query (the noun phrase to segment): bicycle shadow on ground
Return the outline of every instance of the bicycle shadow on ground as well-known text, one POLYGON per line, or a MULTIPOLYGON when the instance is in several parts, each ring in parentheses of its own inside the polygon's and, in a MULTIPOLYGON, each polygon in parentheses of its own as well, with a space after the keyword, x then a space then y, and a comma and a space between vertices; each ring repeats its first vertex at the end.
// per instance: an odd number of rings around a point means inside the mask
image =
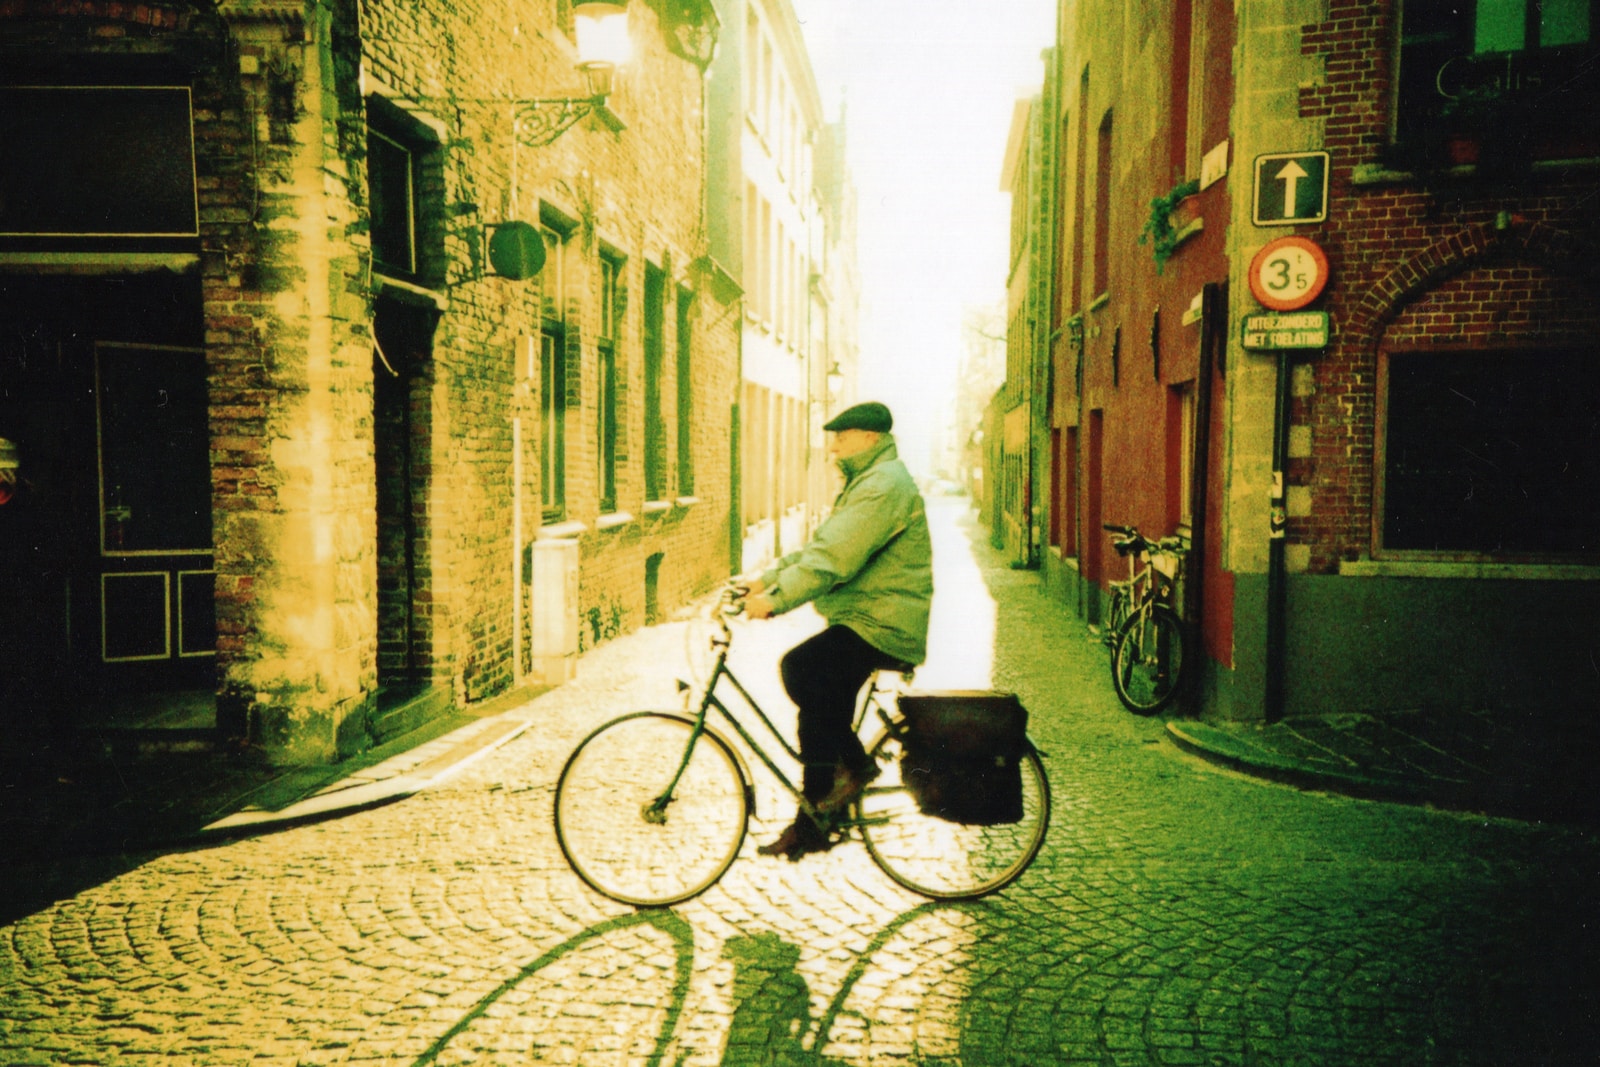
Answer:
POLYGON ((536 958, 483 997, 412 1063, 412 1067, 427 1067, 437 1062, 447 1051, 471 1055, 477 1051, 483 1036, 473 1034, 477 1024, 486 1020, 502 1001, 509 1002, 523 984, 592 941, 639 926, 647 926, 667 936, 672 945, 674 979, 657 1034, 643 1061, 649 1067, 659 1067, 670 1048, 688 996, 694 960, 693 932, 688 922, 675 912, 664 909, 650 909, 620 916, 594 925, 536 958))

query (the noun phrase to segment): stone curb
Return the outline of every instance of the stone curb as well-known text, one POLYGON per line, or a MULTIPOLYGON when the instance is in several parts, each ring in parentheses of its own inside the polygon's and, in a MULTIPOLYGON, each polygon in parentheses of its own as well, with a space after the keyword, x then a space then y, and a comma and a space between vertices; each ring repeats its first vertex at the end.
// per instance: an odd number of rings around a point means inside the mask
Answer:
POLYGON ((1424 786, 1412 779, 1370 772, 1356 773, 1317 768, 1269 749, 1254 745, 1232 733, 1195 721, 1169 721, 1165 728, 1168 737, 1181 749, 1214 763, 1245 774, 1303 788, 1335 792, 1360 798, 1414 803, 1439 801, 1444 798, 1431 796, 1424 786))
POLYGON ((335 782, 305 798, 278 809, 248 807, 201 827, 192 838, 201 841, 255 834, 340 816, 398 801, 437 784, 520 735, 532 721, 508 711, 471 724, 335 782))

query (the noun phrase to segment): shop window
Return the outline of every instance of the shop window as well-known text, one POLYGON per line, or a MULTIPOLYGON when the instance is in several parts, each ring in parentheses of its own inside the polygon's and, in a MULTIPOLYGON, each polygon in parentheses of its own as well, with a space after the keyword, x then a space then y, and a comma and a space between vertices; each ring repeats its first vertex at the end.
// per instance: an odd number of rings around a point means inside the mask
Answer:
POLYGON ((1594 521, 1594 502, 1600 494, 1600 364, 1591 352, 1566 350, 1387 353, 1379 365, 1385 405, 1380 418, 1378 549, 1383 552, 1424 553, 1467 558, 1596 553, 1600 540, 1594 521))
POLYGON ((1407 0, 1403 4, 1395 125, 1396 142, 1413 151, 1449 144, 1459 155, 1451 162, 1476 162, 1485 142, 1492 148, 1506 140, 1505 152, 1540 158, 1562 158, 1591 153, 1598 145, 1593 123, 1574 121, 1575 116, 1591 114, 1599 99, 1594 32, 1600 0, 1407 0))
POLYGON ((0 236, 69 237, 185 237, 199 234, 190 91, 187 87, 75 86, 3 86, 0 95, 0 236))

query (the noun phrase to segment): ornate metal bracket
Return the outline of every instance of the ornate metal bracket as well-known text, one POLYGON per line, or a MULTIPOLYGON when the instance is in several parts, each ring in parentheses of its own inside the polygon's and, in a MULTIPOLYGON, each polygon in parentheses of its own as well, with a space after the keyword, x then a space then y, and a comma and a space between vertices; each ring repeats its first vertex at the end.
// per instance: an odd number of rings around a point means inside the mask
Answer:
POLYGON ((614 130, 620 130, 623 124, 606 106, 604 97, 564 98, 524 101, 517 104, 518 141, 530 147, 541 147, 553 143, 564 132, 590 114, 597 114, 614 130))

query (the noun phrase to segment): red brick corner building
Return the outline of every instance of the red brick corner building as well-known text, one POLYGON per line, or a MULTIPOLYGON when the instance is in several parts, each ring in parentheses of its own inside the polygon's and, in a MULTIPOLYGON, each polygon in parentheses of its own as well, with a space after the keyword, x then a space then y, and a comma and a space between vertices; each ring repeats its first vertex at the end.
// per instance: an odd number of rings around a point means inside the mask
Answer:
MULTIPOLYGON (((1197 0, 1061 3, 1058 40, 1042 91, 1024 114, 1006 180, 1034 209, 1014 212, 1012 371, 1005 390, 1007 513, 996 521, 1006 547, 1092 622, 1101 616, 1108 583, 1122 576, 1101 523, 1133 522, 1149 535, 1181 534, 1192 548, 1180 598, 1198 642, 1200 671, 1182 703, 1190 712, 1236 718, 1468 709, 1517 715, 1591 706, 1599 627, 1600 533, 1594 518, 1600 486, 1600 234, 1592 208, 1600 180, 1600 136, 1590 118, 1600 106, 1600 19, 1594 5, 1424 1, 1234 4, 1197 0), (1268 311, 1252 289, 1252 264, 1269 242, 1289 235, 1311 241, 1327 259, 1327 286, 1300 310, 1328 316, 1327 343, 1291 350, 1245 341, 1245 318, 1268 311)), ((1270 256, 1256 285, 1298 283, 1270 256)))

